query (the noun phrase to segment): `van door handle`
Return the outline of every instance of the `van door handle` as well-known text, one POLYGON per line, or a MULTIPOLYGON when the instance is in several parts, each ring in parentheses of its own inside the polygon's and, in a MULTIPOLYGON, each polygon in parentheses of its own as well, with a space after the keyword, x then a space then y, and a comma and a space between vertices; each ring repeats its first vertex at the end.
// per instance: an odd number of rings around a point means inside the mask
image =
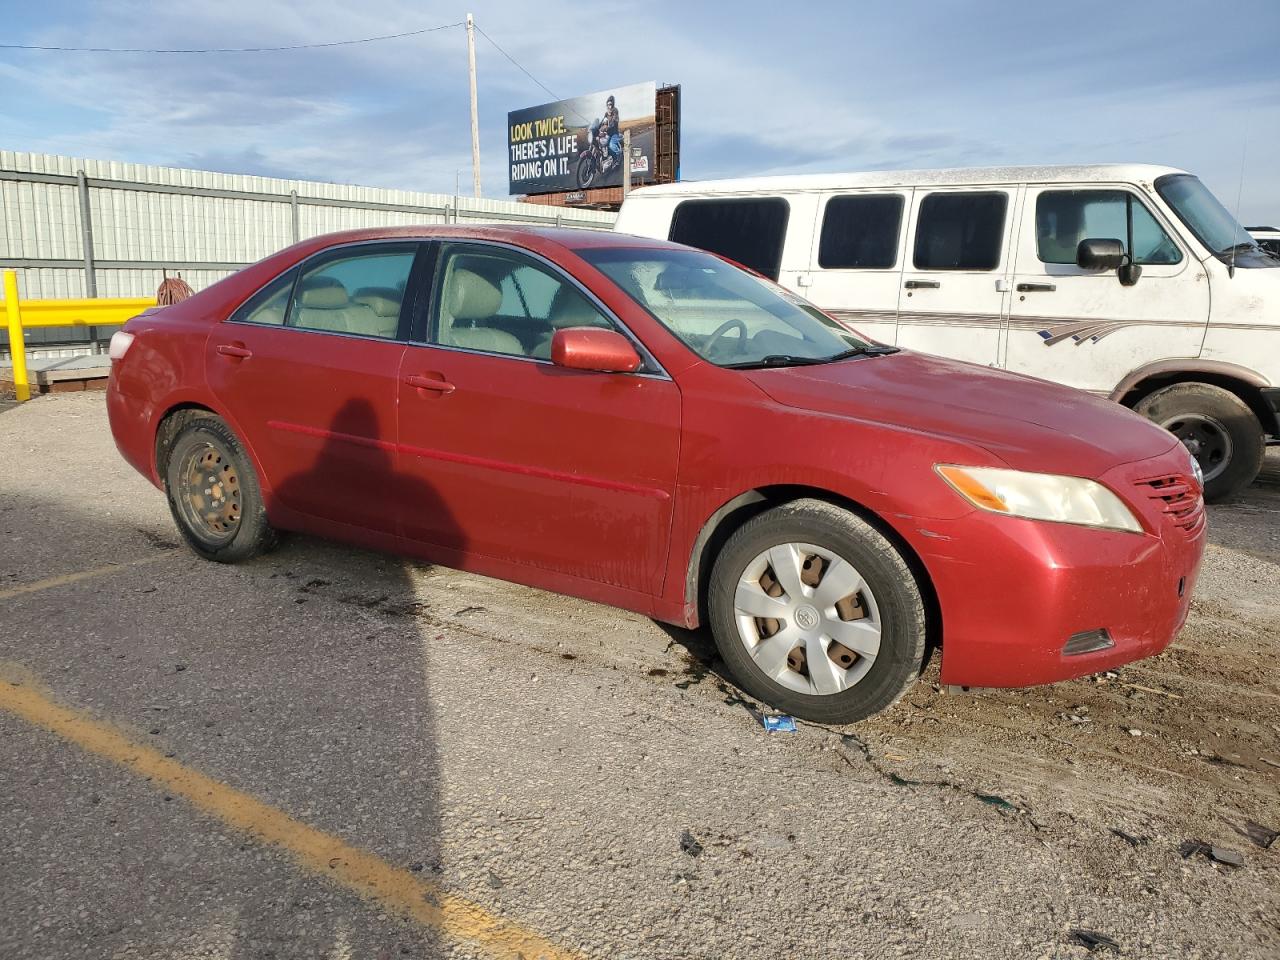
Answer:
POLYGON ((1026 282, 1015 285, 1018 292, 1052 292, 1056 290, 1056 285, 1051 283, 1041 283, 1026 282))
POLYGON ((455 388, 453 384, 439 378, 435 378, 423 375, 410 375, 405 378, 405 383, 418 389, 434 391, 445 394, 453 392, 455 388))
POLYGON ((904 284, 904 288, 909 289, 935 289, 940 288, 940 282, 929 280, 907 280, 904 284))
POLYGON ((239 360, 251 358, 253 353, 243 346, 238 344, 221 344, 216 347, 216 352, 220 355, 239 360))

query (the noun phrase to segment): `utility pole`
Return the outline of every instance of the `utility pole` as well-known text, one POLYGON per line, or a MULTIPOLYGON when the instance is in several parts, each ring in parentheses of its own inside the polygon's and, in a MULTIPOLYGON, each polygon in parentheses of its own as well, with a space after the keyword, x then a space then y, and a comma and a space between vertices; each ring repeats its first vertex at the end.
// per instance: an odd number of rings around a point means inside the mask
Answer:
POLYGON ((631 188, 631 131, 628 129, 623 132, 623 155, 622 159, 623 167, 622 190, 622 199, 625 203, 631 188))
POLYGON ((466 29, 468 57, 471 121, 471 138, 474 196, 479 198, 481 193, 478 110, 474 29, 474 22, 472 14, 468 13, 466 17, 466 29))

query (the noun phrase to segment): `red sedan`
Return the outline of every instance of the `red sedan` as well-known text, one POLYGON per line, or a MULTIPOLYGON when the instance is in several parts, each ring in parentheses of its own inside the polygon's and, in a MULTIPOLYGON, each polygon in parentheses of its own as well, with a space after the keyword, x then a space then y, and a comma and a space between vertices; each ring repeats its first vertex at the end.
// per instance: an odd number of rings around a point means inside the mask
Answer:
POLYGON ((657 241, 584 231, 445 227, 364 230, 314 238, 283 251, 178 304, 135 318, 113 341, 108 407, 122 455, 166 494, 175 520, 193 551, 213 561, 238 562, 270 547, 278 530, 305 531, 623 607, 687 628, 708 623, 726 663, 749 693, 797 716, 828 722, 855 721, 888 707, 915 681, 931 649, 940 646, 944 684, 1020 687, 1093 673, 1162 651, 1184 622, 1206 537, 1201 485, 1193 459, 1172 435, 1116 405, 1044 382, 872 343, 771 283, 704 252, 657 241))

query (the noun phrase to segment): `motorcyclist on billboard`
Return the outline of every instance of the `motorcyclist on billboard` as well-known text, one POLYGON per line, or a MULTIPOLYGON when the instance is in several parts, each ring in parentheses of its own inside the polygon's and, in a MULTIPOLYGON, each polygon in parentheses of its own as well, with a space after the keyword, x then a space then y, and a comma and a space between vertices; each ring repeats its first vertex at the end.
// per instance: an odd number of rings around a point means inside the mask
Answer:
POLYGON ((622 149, 620 127, 620 116, 615 104, 615 96, 609 95, 606 101, 606 109, 603 119, 603 132, 608 138, 608 150, 616 162, 620 157, 622 149))

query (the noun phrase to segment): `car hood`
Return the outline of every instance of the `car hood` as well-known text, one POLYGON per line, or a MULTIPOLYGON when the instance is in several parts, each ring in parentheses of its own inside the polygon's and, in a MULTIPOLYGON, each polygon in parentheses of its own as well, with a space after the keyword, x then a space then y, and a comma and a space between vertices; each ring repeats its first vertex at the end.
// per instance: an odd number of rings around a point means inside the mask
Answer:
POLYGON ((752 382, 778 403, 826 414, 896 426, 978 445, 1017 469, 1096 478, 1119 464, 1159 456, 1178 442, 1169 433, 1117 404, 1073 389, 1032 378, 967 363, 906 351, 888 355, 863 357, 827 364, 753 370, 747 373, 752 382))

